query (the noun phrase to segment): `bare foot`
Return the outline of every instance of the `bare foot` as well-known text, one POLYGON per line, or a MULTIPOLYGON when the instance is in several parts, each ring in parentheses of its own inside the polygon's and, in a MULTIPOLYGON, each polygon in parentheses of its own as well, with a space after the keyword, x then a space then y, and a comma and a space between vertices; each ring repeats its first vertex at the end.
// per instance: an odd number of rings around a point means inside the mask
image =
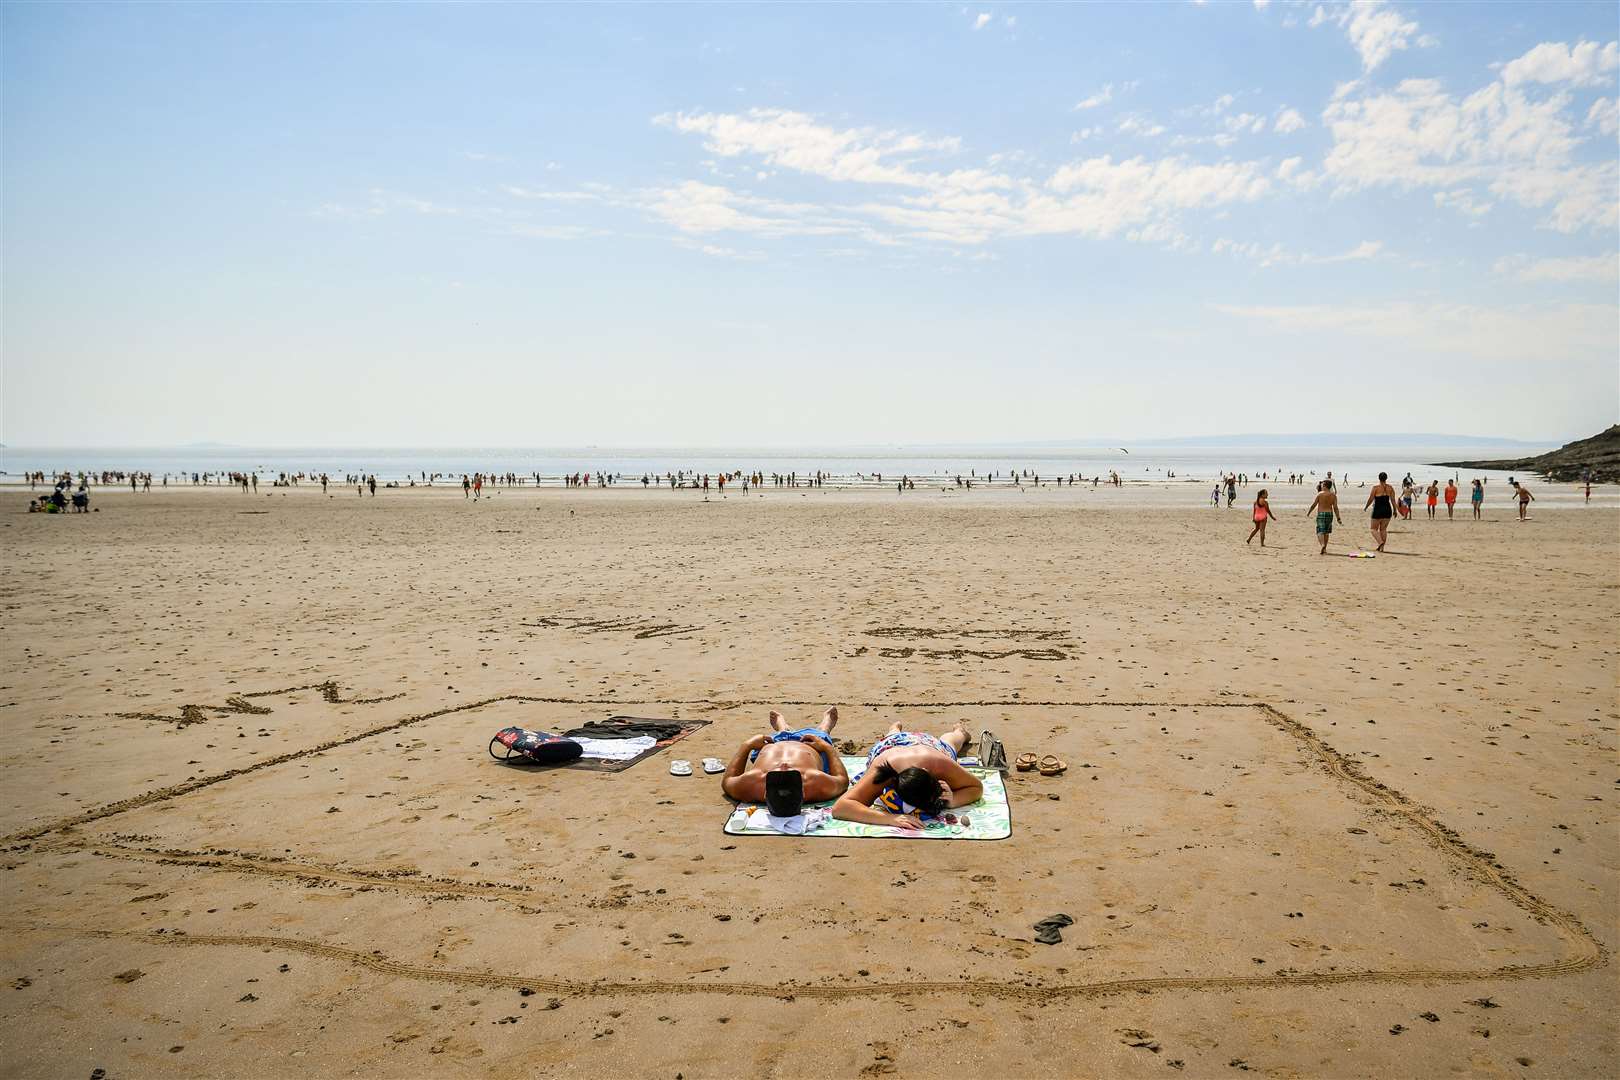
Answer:
POLYGON ((969 731, 964 721, 958 720, 953 727, 947 734, 960 734, 962 738, 962 742, 956 749, 959 754, 965 752, 972 742, 969 731))
POLYGON ((838 718, 838 712, 836 706, 829 706, 825 711, 822 721, 820 726, 824 732, 831 733, 837 722, 838 718))
POLYGON ((770 725, 774 731, 786 731, 784 718, 780 712, 773 710, 769 714, 770 725))

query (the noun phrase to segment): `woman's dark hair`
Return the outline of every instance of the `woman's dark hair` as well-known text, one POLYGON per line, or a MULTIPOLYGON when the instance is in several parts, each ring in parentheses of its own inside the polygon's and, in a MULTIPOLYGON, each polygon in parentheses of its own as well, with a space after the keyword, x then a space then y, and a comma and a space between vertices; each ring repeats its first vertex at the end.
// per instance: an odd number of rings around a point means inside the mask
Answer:
POLYGON ((1378 475, 1379 481, 1382 483, 1387 482, 1387 472, 1380 472, 1378 475))
POLYGON ((946 800, 936 779, 923 768, 911 767, 897 772, 888 762, 876 766, 875 776, 881 784, 894 787, 903 801, 922 813, 928 815, 937 815, 946 808, 946 800))

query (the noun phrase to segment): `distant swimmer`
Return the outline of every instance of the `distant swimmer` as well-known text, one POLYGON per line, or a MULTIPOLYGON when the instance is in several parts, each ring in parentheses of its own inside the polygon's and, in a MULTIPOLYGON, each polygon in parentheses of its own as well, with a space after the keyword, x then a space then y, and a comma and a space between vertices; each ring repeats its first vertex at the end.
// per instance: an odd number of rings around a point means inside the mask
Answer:
POLYGON ((1371 529, 1377 544, 1376 551, 1383 551, 1386 543, 1389 523, 1394 514, 1395 490, 1387 481, 1387 473, 1379 472, 1379 483, 1373 486, 1363 509, 1372 508, 1371 529))
POLYGON ((1320 542, 1319 554, 1324 554, 1336 519, 1342 525, 1337 496, 1332 481, 1324 480, 1319 483, 1317 494, 1306 514, 1315 514, 1316 534, 1320 542))

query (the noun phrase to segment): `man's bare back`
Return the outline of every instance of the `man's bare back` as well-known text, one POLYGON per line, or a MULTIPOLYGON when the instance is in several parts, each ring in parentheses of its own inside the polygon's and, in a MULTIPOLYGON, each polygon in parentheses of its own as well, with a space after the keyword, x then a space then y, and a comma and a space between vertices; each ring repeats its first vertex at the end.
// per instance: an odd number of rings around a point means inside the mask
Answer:
POLYGON ((767 773, 785 769, 800 772, 803 784, 803 799, 807 803, 836 799, 847 789, 849 781, 836 748, 831 741, 830 732, 837 719, 837 708, 828 708, 818 730, 801 732, 799 738, 777 738, 787 732, 785 721, 777 711, 770 714, 773 734, 760 734, 742 744, 728 766, 722 784, 724 793, 734 799, 745 802, 762 802, 765 798, 767 773))

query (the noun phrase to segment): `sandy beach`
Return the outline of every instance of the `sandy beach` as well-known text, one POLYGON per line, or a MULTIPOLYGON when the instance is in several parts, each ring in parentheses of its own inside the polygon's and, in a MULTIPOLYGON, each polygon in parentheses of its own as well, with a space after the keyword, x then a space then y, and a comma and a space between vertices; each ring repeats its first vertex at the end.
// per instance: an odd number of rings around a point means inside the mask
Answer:
POLYGON ((1209 508, 1206 488, 731 492, 503 490, 474 504, 458 490, 190 490, 97 492, 93 515, 28 515, 12 490, 0 516, 4 623, 0 1054, 12 1076, 762 1076, 1610 1076, 1620 1069, 1620 986, 1612 956, 1619 927, 1620 509, 1537 482, 1551 497, 1524 524, 1495 492, 1484 521, 1398 521, 1378 559, 1337 557, 1372 545, 1354 488, 1327 558, 1316 555, 1305 487, 1272 486, 1271 547, 1244 546, 1252 484, 1231 510, 1209 508), (988 842, 729 836, 717 778, 669 775, 670 759, 726 758, 777 709, 805 722, 837 704, 838 736, 865 747, 894 720, 936 732, 957 721, 1070 764, 1062 776, 1009 772, 1012 837, 988 842), (707 722, 677 745, 620 773, 504 767, 485 750, 504 725, 556 731, 617 713, 707 722), (1058 945, 1036 944, 1032 924, 1059 911, 1075 919, 1058 945))

